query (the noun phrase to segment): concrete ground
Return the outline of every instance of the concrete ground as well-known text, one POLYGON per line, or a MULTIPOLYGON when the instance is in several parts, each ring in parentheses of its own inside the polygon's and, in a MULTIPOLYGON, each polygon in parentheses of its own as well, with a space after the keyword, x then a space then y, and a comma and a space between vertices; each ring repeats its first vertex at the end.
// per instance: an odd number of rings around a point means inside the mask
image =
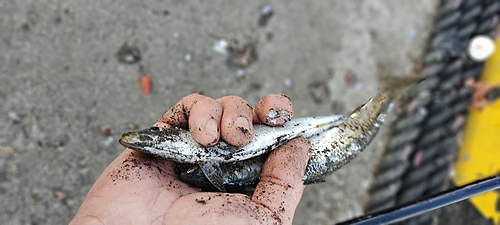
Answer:
MULTIPOLYGON (((226 95, 240 95, 254 104, 268 93, 284 92, 293 100, 297 117, 349 112, 375 94, 377 89, 377 75, 390 74, 395 75, 408 74, 414 66, 414 60, 422 54, 425 41, 428 37, 437 7, 438 0, 292 1, 160 1, 156 0, 138 1, 124 0, 120 1, 2 0, 0 6, 0 220, 7 224, 64 224, 70 221, 93 183, 102 171, 123 149, 117 141, 130 122, 142 129, 153 124, 161 114, 182 97, 195 91, 216 98, 226 95), (254 45, 258 58, 244 69, 228 66, 225 56, 214 50, 214 44, 217 40, 230 38, 254 45), (142 61, 130 65, 119 62, 115 55, 121 46, 134 37, 142 54, 142 61), (144 71, 154 80, 151 97, 143 96, 138 79, 144 71), (258 26, 260 10, 265 3, 273 7, 273 14, 264 26, 258 26), (111 127, 111 135, 107 137, 99 133, 103 125, 111 127)), ((351 163, 329 177, 327 182, 307 187, 295 217, 294 224, 330 224, 362 214, 374 168, 384 143, 382 134, 367 150, 351 163)))

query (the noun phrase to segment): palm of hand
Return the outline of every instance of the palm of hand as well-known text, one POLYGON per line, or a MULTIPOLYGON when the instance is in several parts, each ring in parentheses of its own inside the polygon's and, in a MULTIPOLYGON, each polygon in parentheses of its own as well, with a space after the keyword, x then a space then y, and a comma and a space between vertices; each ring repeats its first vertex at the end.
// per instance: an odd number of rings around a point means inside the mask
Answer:
MULTIPOLYGON (((175 164, 169 161, 163 160, 127 149, 121 154, 109 165, 98 179, 88 194, 71 224, 291 224, 294 212, 304 188, 302 177, 307 163, 309 146, 307 140, 298 137, 276 150, 268 158, 261 175, 261 180, 252 196, 240 194, 201 192, 178 179, 174 171, 175 164)), ((160 120, 155 126, 164 126, 165 122, 172 125, 171 121, 160 120)), ((161 118, 173 118, 165 115, 161 118)))

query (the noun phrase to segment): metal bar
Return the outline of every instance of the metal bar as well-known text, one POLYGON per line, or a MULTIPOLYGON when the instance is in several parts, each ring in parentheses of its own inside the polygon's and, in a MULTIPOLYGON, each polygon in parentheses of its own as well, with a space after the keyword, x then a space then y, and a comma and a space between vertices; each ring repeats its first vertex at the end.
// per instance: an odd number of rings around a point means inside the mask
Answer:
POLYGON ((500 188, 500 175, 496 175, 466 185, 448 190, 426 198, 397 207, 392 208, 375 213, 356 218, 340 223, 338 225, 347 224, 354 224, 358 225, 367 224, 387 224, 396 222, 445 206, 480 194, 486 192, 500 188))

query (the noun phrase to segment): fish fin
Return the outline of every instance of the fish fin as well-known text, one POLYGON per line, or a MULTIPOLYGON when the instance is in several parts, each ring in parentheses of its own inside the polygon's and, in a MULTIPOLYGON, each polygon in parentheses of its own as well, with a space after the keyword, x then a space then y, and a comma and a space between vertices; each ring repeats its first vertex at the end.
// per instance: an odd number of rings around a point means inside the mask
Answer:
POLYGON ((203 162, 199 164, 199 165, 206 177, 210 182, 213 185, 219 190, 223 192, 227 192, 223 184, 222 171, 219 166, 219 163, 215 162, 203 162))

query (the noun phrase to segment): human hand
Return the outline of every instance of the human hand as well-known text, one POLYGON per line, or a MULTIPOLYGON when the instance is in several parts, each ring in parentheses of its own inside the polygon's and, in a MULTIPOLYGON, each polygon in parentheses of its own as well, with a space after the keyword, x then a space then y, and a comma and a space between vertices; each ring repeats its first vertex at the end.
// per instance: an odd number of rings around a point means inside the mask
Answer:
MULTIPOLYGON (((272 152, 263 167, 260 181, 252 195, 211 192, 203 192, 179 180, 174 171, 175 163, 128 149, 118 156, 103 172, 89 192, 76 215, 70 224, 291 224, 295 210, 301 197, 304 187, 302 179, 308 160, 309 142, 303 138, 296 138, 272 152)), ((253 110, 247 101, 235 96, 228 96, 216 100, 201 95, 193 94, 185 97, 161 117, 155 126, 174 126, 189 127, 194 139, 204 145, 213 145, 221 138, 231 144, 239 146, 245 145, 251 140, 253 133, 252 124, 261 122, 271 125, 281 125, 293 115, 293 109, 290 101, 285 95, 269 95, 262 99, 253 110)))

